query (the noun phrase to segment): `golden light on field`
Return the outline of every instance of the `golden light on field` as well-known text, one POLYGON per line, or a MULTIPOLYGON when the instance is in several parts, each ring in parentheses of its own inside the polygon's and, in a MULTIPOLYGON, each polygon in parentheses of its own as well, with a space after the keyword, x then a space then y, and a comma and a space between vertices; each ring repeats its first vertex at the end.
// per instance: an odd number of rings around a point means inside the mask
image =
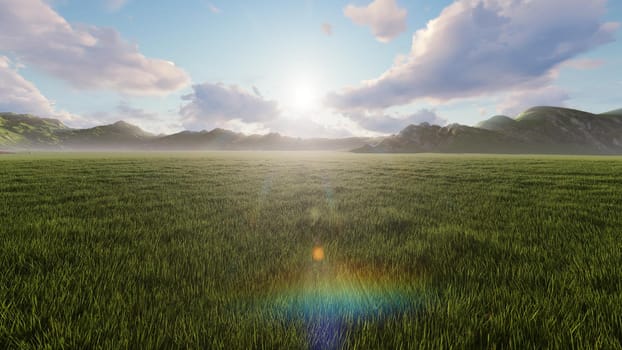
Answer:
POLYGON ((315 246, 312 251, 312 257, 314 261, 318 262, 324 260, 325 256, 323 247, 319 246, 315 246))

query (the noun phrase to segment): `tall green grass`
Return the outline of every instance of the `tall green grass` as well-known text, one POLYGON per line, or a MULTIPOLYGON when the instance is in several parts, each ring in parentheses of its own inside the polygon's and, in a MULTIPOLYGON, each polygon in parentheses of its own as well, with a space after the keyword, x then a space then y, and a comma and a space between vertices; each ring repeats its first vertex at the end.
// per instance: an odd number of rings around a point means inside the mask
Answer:
POLYGON ((370 155, 323 153, 172 153, 168 154, 73 154, 5 155, 0 157, 0 348, 265 348, 395 348, 622 348, 622 158, 370 155), (315 247, 323 247, 326 259, 314 262, 310 252, 315 247))

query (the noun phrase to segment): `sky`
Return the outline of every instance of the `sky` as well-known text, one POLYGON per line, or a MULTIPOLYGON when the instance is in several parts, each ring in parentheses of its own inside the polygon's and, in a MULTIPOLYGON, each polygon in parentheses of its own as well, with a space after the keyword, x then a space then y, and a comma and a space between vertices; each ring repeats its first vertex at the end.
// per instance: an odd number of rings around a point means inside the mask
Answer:
POLYGON ((408 125, 424 122, 442 125, 453 123, 473 125, 498 113, 514 117, 527 108, 539 105, 563 106, 599 113, 622 108, 622 48, 621 41, 622 1, 612 0, 290 0, 226 0, 0 0, 0 110, 55 118, 72 127, 88 127, 125 120, 153 133, 171 133, 183 130, 210 130, 218 127, 246 133, 278 133, 300 137, 374 136, 396 133, 408 125))

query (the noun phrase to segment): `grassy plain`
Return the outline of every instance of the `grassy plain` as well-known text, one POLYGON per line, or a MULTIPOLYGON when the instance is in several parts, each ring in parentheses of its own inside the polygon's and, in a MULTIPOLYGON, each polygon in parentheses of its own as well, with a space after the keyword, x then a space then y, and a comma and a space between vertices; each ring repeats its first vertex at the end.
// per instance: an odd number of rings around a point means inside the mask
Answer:
POLYGON ((0 348, 221 348, 226 349, 259 348, 508 348, 622 348, 622 159, 613 157, 372 155, 329 153, 217 153, 101 154, 21 154, 0 156, 0 348))

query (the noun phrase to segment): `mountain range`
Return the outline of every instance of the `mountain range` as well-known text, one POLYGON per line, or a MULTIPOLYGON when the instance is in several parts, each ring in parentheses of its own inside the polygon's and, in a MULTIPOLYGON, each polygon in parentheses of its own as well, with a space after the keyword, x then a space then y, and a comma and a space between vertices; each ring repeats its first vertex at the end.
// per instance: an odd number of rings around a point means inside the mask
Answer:
POLYGON ((361 147, 367 144, 377 144, 382 138, 354 137, 337 139, 321 138, 304 139, 285 136, 275 133, 260 135, 248 135, 218 128, 210 131, 184 131, 169 135, 155 135, 147 132, 136 126, 124 121, 119 121, 113 124, 84 129, 71 129, 56 119, 40 118, 32 115, 8 113, 0 113, 0 150, 43 150, 60 151, 64 150, 77 151, 110 150, 114 151, 133 150, 168 150, 183 151, 206 150, 323 150, 346 151, 361 147))
POLYGON ((578 110, 556 107, 535 107, 525 111, 515 118, 499 115, 481 122, 474 127, 453 124, 442 127, 425 123, 418 125, 412 125, 374 145, 368 144, 353 151, 364 153, 403 153, 422 152, 445 153, 510 153, 573 154, 622 154, 622 109, 600 114, 594 114, 578 110))
POLYGON ((0 113, 0 151, 29 150, 72 150, 76 151, 107 150, 317 150, 351 151, 362 153, 531 153, 556 154, 622 154, 622 109, 600 114, 594 114, 578 110, 556 107, 535 107, 525 111, 515 118, 499 115, 481 122, 474 127, 457 124, 442 126, 428 124, 410 125, 394 135, 376 138, 358 137, 335 139, 322 138, 304 139, 285 136, 275 133, 260 135, 247 135, 223 129, 216 129, 209 131, 185 131, 169 135, 153 135, 136 126, 123 121, 86 129, 69 128, 58 120, 23 114, 0 113))

